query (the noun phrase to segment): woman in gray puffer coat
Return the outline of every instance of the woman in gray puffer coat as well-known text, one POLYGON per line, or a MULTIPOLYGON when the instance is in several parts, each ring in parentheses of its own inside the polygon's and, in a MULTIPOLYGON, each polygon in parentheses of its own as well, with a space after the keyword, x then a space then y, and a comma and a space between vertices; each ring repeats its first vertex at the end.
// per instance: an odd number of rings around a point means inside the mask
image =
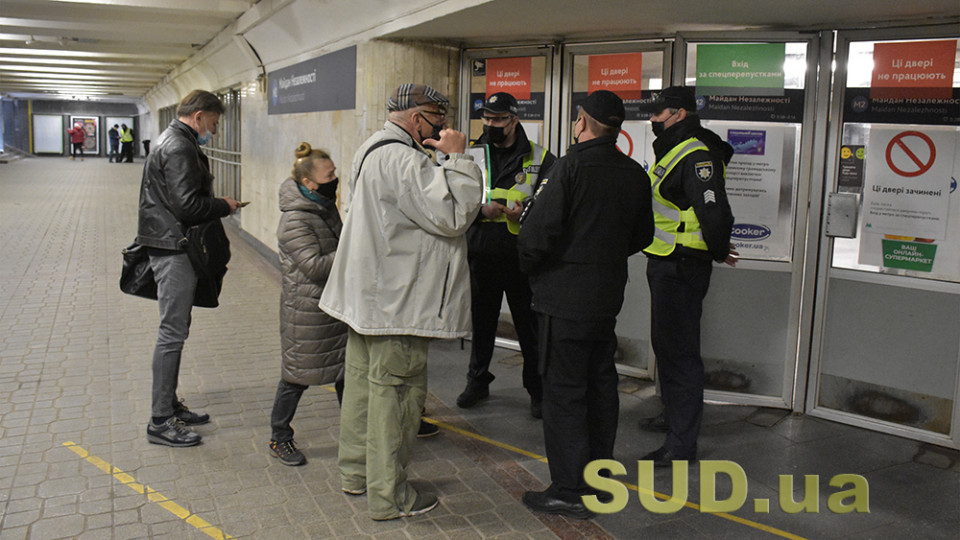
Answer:
POLYGON ((319 309, 318 303, 334 259, 342 226, 336 203, 337 178, 335 165, 328 154, 302 142, 295 151, 296 159, 292 176, 282 183, 279 190, 279 205, 282 213, 277 232, 279 253, 282 269, 282 289, 280 313, 280 326, 282 353, 282 369, 271 417, 272 435, 270 445, 273 454, 285 465, 303 465, 307 459, 295 446, 291 422, 302 394, 308 386, 335 383, 338 399, 342 395, 347 326, 319 309))

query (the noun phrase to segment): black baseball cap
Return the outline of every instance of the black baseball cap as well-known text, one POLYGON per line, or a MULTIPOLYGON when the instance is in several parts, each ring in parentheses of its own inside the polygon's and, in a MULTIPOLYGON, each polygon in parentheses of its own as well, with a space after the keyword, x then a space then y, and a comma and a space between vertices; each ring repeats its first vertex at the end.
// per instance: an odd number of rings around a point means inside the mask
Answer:
POLYGON ((619 128, 624 120, 625 116, 625 110, 622 99, 611 91, 603 90, 598 90, 588 95, 581 107, 585 113, 600 123, 610 127, 619 128))
POLYGON ((516 99, 510 94, 505 92, 498 92, 488 97, 481 109, 493 113, 499 114, 508 113, 514 115, 518 115, 519 109, 516 99))
POLYGON ((640 106, 640 110, 657 114, 663 110, 668 108, 677 109, 685 109, 692 112, 697 112, 697 106, 693 87, 679 86, 670 86, 660 91, 656 98, 652 101, 640 106))

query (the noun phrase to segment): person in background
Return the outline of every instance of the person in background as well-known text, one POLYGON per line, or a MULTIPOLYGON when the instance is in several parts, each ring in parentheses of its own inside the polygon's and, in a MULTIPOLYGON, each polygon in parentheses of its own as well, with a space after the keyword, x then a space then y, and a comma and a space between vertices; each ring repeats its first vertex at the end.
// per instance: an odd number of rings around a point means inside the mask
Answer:
POLYGON ((466 387, 456 400, 460 408, 470 408, 489 396, 489 385, 496 377, 489 371, 504 293, 507 299, 523 357, 522 382, 531 399, 530 412, 534 418, 542 418, 542 387, 537 368, 537 317, 530 308, 531 292, 527 276, 520 271, 517 257, 516 240, 524 201, 532 195, 543 173, 551 167, 556 159, 550 152, 528 139, 519 120, 517 100, 510 94, 502 92, 489 96, 482 108, 483 134, 473 146, 486 145, 491 192, 478 217, 467 233, 471 279, 471 299, 472 327, 471 352, 466 387))
POLYGON ((369 514, 378 521, 424 514, 438 505, 436 494, 410 484, 406 472, 427 393, 427 356, 430 339, 465 337, 469 332, 469 281, 465 233, 478 213, 483 191, 481 170, 466 153, 466 134, 445 127, 448 100, 433 88, 420 84, 404 84, 397 88, 387 102, 388 121, 357 150, 341 205, 345 218, 342 238, 319 307, 349 325, 346 354, 345 383, 341 420, 339 463, 342 491, 352 495, 367 494, 369 514), (447 156, 439 166, 422 145, 428 144, 447 156))
POLYGON ((70 136, 71 144, 71 154, 70 159, 74 160, 78 154, 82 162, 84 159, 84 146, 86 134, 81 123, 77 121, 72 128, 67 130, 68 135, 70 136))
POLYGON ((589 95, 580 108, 574 128, 576 142, 543 179, 532 202, 524 213, 518 240, 520 268, 529 275, 533 293, 532 309, 538 313, 541 348, 540 372, 543 378, 543 429, 551 483, 545 491, 528 491, 521 496, 524 504, 535 511, 585 519, 593 516, 581 499, 589 493, 582 474, 586 465, 596 459, 612 459, 619 414, 618 377, 614 361, 617 348, 616 319, 622 306, 628 275, 628 257, 646 247, 654 236, 650 183, 641 165, 618 150, 616 144, 625 113, 623 102, 614 92, 598 90, 589 95))
POLYGON ((108 135, 110 148, 109 153, 109 163, 119 159, 119 155, 120 135, 118 130, 119 126, 115 123, 108 131, 108 135))
POLYGON ((133 163, 134 141, 133 130, 124 123, 120 128, 120 132, 121 154, 118 163, 122 162, 133 163))
POLYGON ((192 412, 177 397, 182 351, 190 329, 192 308, 199 278, 191 261, 181 244, 186 229, 191 226, 227 216, 239 209, 239 202, 230 197, 216 198, 213 192, 213 176, 209 170, 208 160, 200 148, 215 134, 224 106, 214 94, 203 90, 193 90, 177 105, 177 116, 161 134, 155 151, 151 153, 145 164, 140 191, 137 242, 148 248, 150 265, 156 279, 160 322, 152 363, 152 396, 151 417, 147 425, 147 440, 151 443, 175 447, 186 447, 201 444, 201 436, 185 427, 209 423, 209 415, 192 412))
POLYGON ((642 430, 667 432, 664 445, 640 458, 653 461, 656 467, 670 467, 674 460, 696 461, 697 443, 703 412, 704 369, 700 348, 702 305, 709 286, 714 260, 735 266, 738 253, 731 248, 730 239, 734 219, 725 190, 725 169, 734 153, 733 148, 713 132, 701 126, 693 88, 672 86, 661 91, 655 100, 642 107, 652 113, 656 165, 650 173, 655 213, 656 239, 644 250, 647 257, 647 277, 651 295, 651 343, 654 351, 664 410, 660 416, 639 422, 642 430))

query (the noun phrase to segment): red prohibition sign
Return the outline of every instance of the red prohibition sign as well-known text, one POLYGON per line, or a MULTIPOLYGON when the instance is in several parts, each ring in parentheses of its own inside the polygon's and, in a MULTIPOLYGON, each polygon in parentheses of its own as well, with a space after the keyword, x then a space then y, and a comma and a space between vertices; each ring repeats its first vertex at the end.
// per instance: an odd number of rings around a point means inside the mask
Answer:
POLYGON ((936 157, 936 149, 935 145, 929 136, 921 132, 915 131, 905 131, 894 136, 891 140, 886 149, 886 162, 893 172, 901 176, 908 177, 915 177, 921 175, 929 170, 932 166, 936 157), (921 159, 915 153, 904 140, 906 137, 917 137, 927 144, 929 151, 929 158, 926 163, 921 159), (917 165, 917 170, 908 171, 900 168, 895 165, 892 158, 892 153, 895 148, 899 148, 911 161, 917 165))
MULTIPOLYGON (((628 152, 625 153, 628 157, 632 157, 633 143, 632 139, 629 134, 625 131, 622 129, 620 133, 626 138, 629 144, 628 148, 628 152)), ((623 153, 623 150, 618 147, 617 145, 617 149, 623 153)))

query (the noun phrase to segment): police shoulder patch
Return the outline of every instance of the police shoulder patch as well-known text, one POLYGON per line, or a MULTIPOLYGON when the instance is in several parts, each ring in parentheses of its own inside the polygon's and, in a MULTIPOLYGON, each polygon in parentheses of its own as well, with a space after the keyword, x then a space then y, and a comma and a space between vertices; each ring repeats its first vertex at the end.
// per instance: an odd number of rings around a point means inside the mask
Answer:
POLYGON ((700 180, 705 182, 712 179, 713 173, 713 163, 710 161, 704 161, 695 163, 695 169, 696 173, 700 180))
POLYGON ((540 182, 539 186, 534 195, 535 197, 539 195, 543 190, 546 186, 549 180, 548 178, 543 178, 540 182))

